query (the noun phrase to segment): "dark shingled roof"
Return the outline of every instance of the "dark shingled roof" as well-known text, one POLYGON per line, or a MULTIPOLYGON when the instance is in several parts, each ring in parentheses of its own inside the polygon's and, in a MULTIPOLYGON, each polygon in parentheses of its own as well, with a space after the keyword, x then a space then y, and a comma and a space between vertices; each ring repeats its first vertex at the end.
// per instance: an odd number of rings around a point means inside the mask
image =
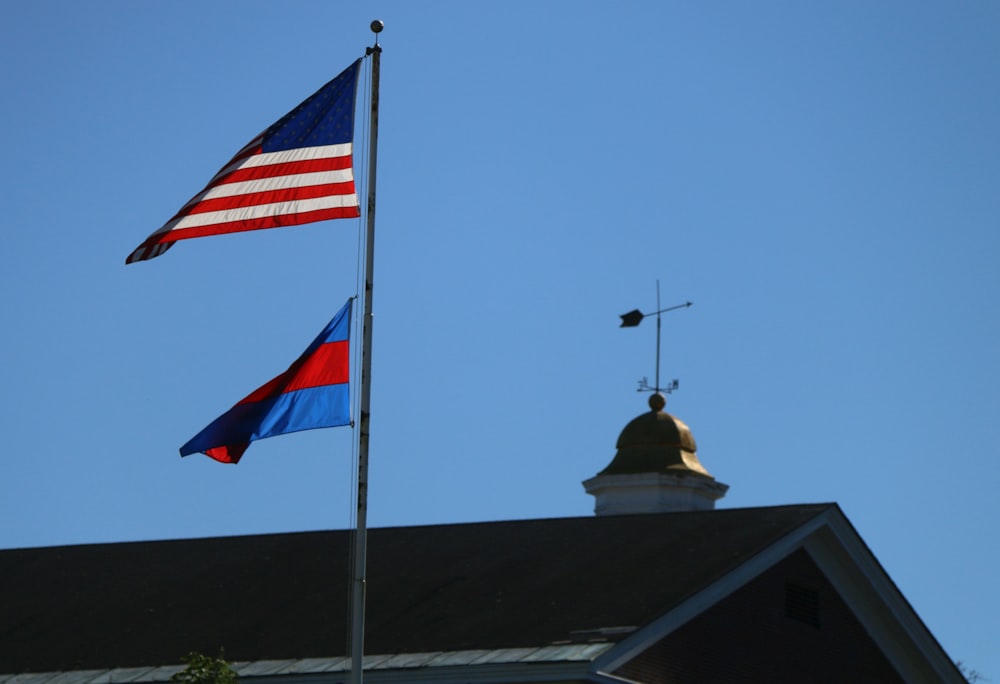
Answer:
MULTIPOLYGON (((537 646, 580 639, 579 630, 644 625, 831 506, 824 504, 710 511, 385 528, 369 530, 366 653, 384 654, 537 646)), ((336 531, 21 549, 0 551, 0 674, 176 664, 190 650, 215 655, 221 646, 230 661, 344 656, 348 618, 350 532, 336 531)))

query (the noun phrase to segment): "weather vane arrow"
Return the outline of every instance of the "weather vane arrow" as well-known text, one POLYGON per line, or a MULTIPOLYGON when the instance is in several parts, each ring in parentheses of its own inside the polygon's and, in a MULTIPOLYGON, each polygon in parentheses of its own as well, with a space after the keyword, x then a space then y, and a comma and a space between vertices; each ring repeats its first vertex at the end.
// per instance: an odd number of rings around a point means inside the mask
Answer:
POLYGON ((649 314, 643 314, 640 310, 636 309, 620 316, 622 320, 620 327, 635 327, 639 325, 645 316, 650 315, 659 315, 663 313, 677 309, 690 307, 693 303, 689 301, 686 303, 659 310, 649 314))

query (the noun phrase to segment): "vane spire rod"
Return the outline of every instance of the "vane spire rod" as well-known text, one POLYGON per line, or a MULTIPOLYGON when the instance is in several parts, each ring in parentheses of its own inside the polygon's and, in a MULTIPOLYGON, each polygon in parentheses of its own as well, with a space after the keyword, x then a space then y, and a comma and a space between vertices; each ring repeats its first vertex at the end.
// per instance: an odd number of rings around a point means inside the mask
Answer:
POLYGON ((656 285, 657 309, 657 317, 656 352, 655 379, 655 388, 654 392, 658 394, 660 391, 660 368, 661 346, 661 336, 662 320, 661 315, 662 313, 660 295, 660 282, 657 278, 656 285))
POLYGON ((663 391, 669 393, 678 388, 678 380, 673 380, 670 386, 665 388, 660 386, 660 373, 662 314, 671 311, 692 306, 692 302, 688 301, 683 304, 676 305, 661 309, 660 294, 660 283, 657 279, 657 310, 648 315, 636 309, 620 316, 622 320, 620 327, 637 327, 645 317, 649 315, 656 315, 657 319, 656 352, 655 379, 655 385, 651 387, 645 377, 640 381, 638 391, 652 391, 657 394, 663 391))

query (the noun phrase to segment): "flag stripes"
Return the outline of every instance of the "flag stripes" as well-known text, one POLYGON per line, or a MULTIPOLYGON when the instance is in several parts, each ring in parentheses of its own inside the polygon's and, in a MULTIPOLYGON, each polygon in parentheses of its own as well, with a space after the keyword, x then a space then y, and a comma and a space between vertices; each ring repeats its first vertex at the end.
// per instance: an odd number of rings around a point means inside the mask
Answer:
POLYGON ((126 263, 151 258, 154 254, 144 255, 146 251, 158 244, 189 238, 295 225, 334 218, 352 218, 360 215, 352 168, 351 143, 248 156, 233 168, 231 164, 197 195, 173 218, 157 231, 130 256, 126 263))
POLYGON ((219 461, 237 463, 250 443, 257 440, 301 430, 350 424, 350 331, 353 300, 349 300, 309 346, 287 370, 249 394, 187 442, 180 450, 182 456, 202 452, 219 461))
POLYGON ((275 397, 279 394, 326 385, 340 384, 349 382, 349 344, 347 340, 324 343, 318 347, 305 360, 300 359, 284 373, 268 382, 243 399, 238 404, 256 402, 275 397))
POLYGON ((248 187, 246 191, 204 200, 189 211, 189 215, 197 216, 199 214, 250 206, 254 206, 298 199, 312 199, 320 197, 337 195, 341 196, 353 191, 353 182, 342 180, 344 173, 329 172, 318 174, 307 174, 315 184, 302 187, 287 187, 287 179, 282 178, 263 181, 251 181, 237 185, 248 187))

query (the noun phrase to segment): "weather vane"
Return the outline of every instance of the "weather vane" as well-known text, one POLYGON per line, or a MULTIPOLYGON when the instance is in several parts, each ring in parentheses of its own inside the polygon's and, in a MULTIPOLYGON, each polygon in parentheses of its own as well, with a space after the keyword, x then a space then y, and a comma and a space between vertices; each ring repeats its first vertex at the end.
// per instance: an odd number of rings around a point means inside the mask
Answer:
POLYGON ((690 307, 693 303, 689 301, 685 303, 666 308, 660 308, 660 295, 659 280, 657 280, 657 310, 652 314, 644 314, 636 309, 620 316, 622 320, 621 327, 637 327, 646 315, 656 315, 657 319, 656 354, 656 367, 655 386, 650 386, 646 377, 639 381, 638 392, 649 391, 657 393, 671 393, 678 388, 679 384, 677 379, 672 380, 668 387, 660 387, 660 362, 662 314, 673 310, 690 307))

